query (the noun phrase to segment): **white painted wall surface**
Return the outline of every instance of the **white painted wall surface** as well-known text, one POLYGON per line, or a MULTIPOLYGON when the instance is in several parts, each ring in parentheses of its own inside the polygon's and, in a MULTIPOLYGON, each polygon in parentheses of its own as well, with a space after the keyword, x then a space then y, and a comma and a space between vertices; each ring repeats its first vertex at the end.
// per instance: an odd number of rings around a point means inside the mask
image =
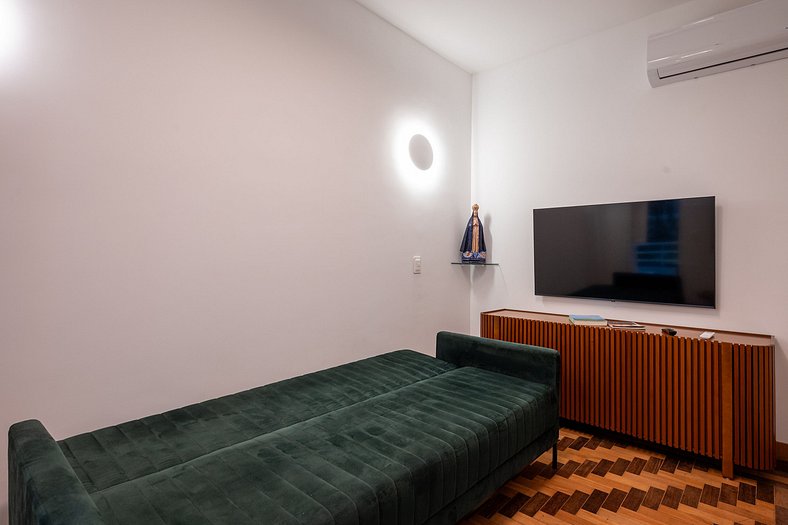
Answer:
POLYGON ((612 29, 475 77, 474 82, 474 154, 472 197, 489 216, 485 223, 489 256, 501 266, 475 273, 471 293, 471 329, 478 334, 480 312, 501 307, 561 313, 585 313, 671 325, 683 325, 774 334, 777 342, 776 353, 778 440, 788 443, 788 277, 788 176, 788 59, 653 89, 646 78, 646 40, 649 34, 669 29, 727 9, 724 1, 700 0, 612 29), (705 309, 538 297, 533 292, 532 209, 543 207, 694 196, 717 195, 718 309, 705 309))
POLYGON ((472 80, 468 75, 352 1, 268 0, 264 2, 191 0, 165 2, 2 0, 18 14, 17 42, 0 55, 0 423, 0 522, 6 521, 6 428, 15 421, 37 417, 59 438, 406 346, 432 354, 437 330, 469 331, 469 273, 452 265, 469 209, 472 80), (421 189, 407 185, 392 156, 393 144, 407 123, 424 123, 435 143, 436 182, 421 189), (411 256, 422 256, 423 274, 411 274, 411 256))

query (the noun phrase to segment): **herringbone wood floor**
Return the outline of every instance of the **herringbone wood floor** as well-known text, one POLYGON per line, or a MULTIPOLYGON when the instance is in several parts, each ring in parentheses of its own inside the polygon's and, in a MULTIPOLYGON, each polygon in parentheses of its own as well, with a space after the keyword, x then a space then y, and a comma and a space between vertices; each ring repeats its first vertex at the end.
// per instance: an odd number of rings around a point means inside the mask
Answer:
POLYGON ((697 524, 788 525, 788 477, 773 473, 760 473, 756 476, 738 476, 732 480, 724 479, 719 471, 690 460, 684 460, 606 440, 568 429, 561 429, 559 445, 559 469, 555 473, 551 467, 551 451, 547 452, 508 483, 463 521, 461 525, 508 525, 536 523, 585 525, 606 524, 697 524))

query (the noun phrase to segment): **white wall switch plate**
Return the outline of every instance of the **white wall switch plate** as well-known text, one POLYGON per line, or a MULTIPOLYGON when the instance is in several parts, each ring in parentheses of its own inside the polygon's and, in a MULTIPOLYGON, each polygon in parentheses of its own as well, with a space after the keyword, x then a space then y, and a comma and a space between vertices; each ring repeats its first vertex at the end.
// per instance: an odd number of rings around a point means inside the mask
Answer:
POLYGON ((419 256, 414 256, 412 259, 412 270, 413 274, 421 274, 421 257, 419 256))

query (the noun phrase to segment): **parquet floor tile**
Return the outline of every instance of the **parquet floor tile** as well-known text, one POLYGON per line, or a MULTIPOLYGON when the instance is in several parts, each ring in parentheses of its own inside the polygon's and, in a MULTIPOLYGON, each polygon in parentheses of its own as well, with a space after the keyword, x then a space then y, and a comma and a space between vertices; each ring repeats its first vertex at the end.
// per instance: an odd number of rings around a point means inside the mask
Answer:
POLYGON ((673 457, 569 429, 560 431, 558 471, 551 467, 552 451, 548 451, 493 495, 473 513, 462 520, 460 525, 513 525, 524 524, 585 525, 614 524, 679 525, 688 524, 711 525, 788 525, 788 508, 781 505, 788 501, 788 478, 779 472, 761 473, 753 471, 730 480, 723 478, 720 471, 689 459, 673 457))

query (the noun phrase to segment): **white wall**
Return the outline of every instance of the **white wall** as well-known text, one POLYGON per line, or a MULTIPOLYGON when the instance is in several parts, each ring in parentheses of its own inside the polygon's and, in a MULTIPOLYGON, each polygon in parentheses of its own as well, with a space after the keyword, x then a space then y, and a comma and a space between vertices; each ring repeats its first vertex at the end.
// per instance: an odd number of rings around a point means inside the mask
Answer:
POLYGON ((785 270, 788 258, 788 176, 788 59, 653 89, 646 78, 646 37, 727 9, 725 1, 701 0, 627 24, 474 77, 474 156, 472 196, 490 215, 488 257, 501 264, 498 270, 475 274, 472 288, 471 328, 478 332, 479 312, 503 307, 561 313, 594 313, 610 317, 658 323, 766 333, 776 335, 778 440, 788 443, 788 281, 785 270), (533 292, 532 209, 543 207, 707 195, 718 196, 718 309, 704 309, 536 297, 533 292))
MULTIPOLYGON (((431 354, 437 330, 469 331, 469 276, 466 269, 451 266, 469 210, 472 77, 351 1, 265 0, 139 2, 0 0, 18 10, 18 44, 0 55, 0 360, 0 450, 6 451, 5 430, 12 422, 37 417, 58 438, 406 346, 431 354), (409 185, 391 154, 408 122, 415 132, 430 129, 436 148, 435 184, 409 185), (423 274, 411 274, 411 256, 423 257, 423 274)), ((0 476, 0 521, 6 520, 6 475, 0 476)), ((0 471, 7 471, 3 451, 0 471)))

